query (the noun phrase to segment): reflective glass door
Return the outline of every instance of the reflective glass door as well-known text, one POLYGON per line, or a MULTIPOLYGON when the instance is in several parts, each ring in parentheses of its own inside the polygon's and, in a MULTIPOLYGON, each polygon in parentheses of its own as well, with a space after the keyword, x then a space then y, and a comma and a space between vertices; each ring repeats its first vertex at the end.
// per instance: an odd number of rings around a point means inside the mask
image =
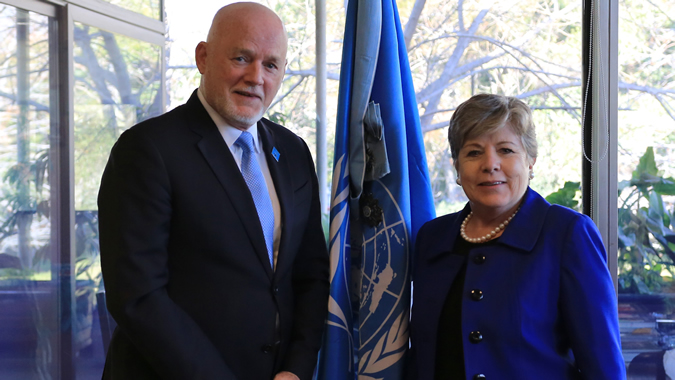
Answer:
POLYGON ((55 94, 50 78, 55 52, 51 25, 55 21, 48 17, 0 3, 0 379, 31 379, 52 378, 55 374, 58 358, 58 259, 54 237, 54 226, 59 223, 52 218, 52 204, 57 188, 53 184, 56 174, 52 172, 53 148, 58 141, 52 138, 53 122, 56 118, 53 101, 55 94))

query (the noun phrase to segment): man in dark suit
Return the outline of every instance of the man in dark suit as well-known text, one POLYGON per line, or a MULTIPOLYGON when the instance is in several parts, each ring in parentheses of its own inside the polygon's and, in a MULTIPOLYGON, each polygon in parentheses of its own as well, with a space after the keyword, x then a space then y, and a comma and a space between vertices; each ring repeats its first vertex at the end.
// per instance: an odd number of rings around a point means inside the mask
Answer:
POLYGON ((122 134, 112 150, 101 184, 99 202, 101 257, 108 307, 118 326, 113 335, 106 360, 103 379, 252 379, 311 379, 316 360, 328 301, 328 256, 322 230, 317 180, 310 152, 303 140, 284 128, 261 117, 281 86, 286 62, 287 39, 281 19, 266 7, 252 3, 238 3, 226 6, 216 14, 207 39, 196 47, 196 62, 202 76, 200 86, 187 103, 159 117, 138 124, 122 134))

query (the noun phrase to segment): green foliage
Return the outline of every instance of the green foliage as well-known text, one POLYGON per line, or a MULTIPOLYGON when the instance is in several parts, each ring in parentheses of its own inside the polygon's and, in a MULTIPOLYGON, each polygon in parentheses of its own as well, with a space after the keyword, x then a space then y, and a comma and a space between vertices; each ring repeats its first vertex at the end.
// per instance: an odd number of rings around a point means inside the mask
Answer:
POLYGON ((579 211, 578 207, 579 203, 578 199, 580 195, 580 182, 571 182, 569 181, 564 183, 563 187, 555 192, 550 194, 545 198, 549 203, 561 205, 579 211))
POLYGON ((649 147, 641 158, 629 181, 619 182, 618 239, 619 292, 645 294, 662 291, 672 285, 675 268, 675 232, 673 228, 673 212, 668 210, 662 196, 675 194, 675 179, 663 177, 656 164, 653 148, 649 147))
MULTIPOLYGON (((668 210, 662 196, 675 194, 675 179, 663 177, 656 164, 653 148, 649 147, 641 158, 629 181, 619 182, 618 237, 618 265, 619 273, 618 284, 620 293, 630 293, 647 294, 664 291, 673 285, 673 274, 675 274, 675 237, 673 212, 668 210)), ((545 197, 550 203, 558 204, 578 210, 580 190, 579 182, 566 182, 563 187, 545 197)))
POLYGON ((268 115, 269 120, 273 122, 281 125, 285 125, 287 120, 287 119, 286 115, 280 112, 273 112, 269 114, 268 115))

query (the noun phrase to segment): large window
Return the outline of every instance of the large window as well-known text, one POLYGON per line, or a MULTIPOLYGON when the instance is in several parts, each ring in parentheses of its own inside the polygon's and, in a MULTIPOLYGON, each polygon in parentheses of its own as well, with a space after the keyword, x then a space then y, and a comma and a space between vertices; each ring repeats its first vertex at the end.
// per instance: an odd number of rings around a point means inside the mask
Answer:
MULTIPOLYGON (((100 178, 112 145, 123 130, 141 121, 164 111, 163 26, 157 22, 122 9, 116 15, 128 14, 130 20, 150 20, 148 24, 135 24, 92 11, 92 1, 75 1, 61 9, 50 2, 38 0, 0 0, 0 379, 19 380, 46 379, 95 379, 101 376, 105 356, 104 331, 101 327, 96 293, 101 287, 96 201, 100 178)), ((160 1, 142 2, 154 10, 155 19, 159 18, 160 1)))
POLYGON ((577 1, 522 1, 512 2, 442 1, 426 1, 423 12, 418 15, 402 7, 403 18, 410 12, 405 28, 409 54, 415 85, 436 207, 438 216, 461 209, 466 201, 462 189, 455 184, 456 175, 450 155, 447 138, 447 124, 456 107, 471 96, 480 93, 497 93, 521 98, 533 108, 539 144, 539 157, 534 169, 537 174, 531 185, 545 197, 566 185, 579 188, 581 177, 581 55, 581 3, 577 1))
POLYGON ((624 354, 630 372, 645 372, 647 367, 656 363, 662 366, 664 350, 675 346, 673 331, 663 329, 675 319, 675 199, 675 96, 675 2, 668 0, 638 1, 634 0, 621 0, 619 11, 619 67, 618 154, 619 206, 618 225, 619 247, 618 258, 619 276, 618 280, 619 306, 624 354))
POLYGON ((0 4, 0 306, 0 379, 32 379, 38 374, 49 376, 55 374, 50 354, 57 331, 57 294, 58 274, 53 272, 52 265, 56 263, 52 232, 55 222, 51 216, 54 173, 50 170, 52 125, 54 116, 50 104, 55 94, 51 90, 50 73, 53 50, 50 46, 50 25, 54 21, 46 16, 0 4))
POLYGON ((74 27, 75 84, 74 134, 75 138, 75 209, 79 211, 92 211, 96 209, 96 201, 101 175, 106 164, 111 147, 124 130, 149 117, 156 116, 163 112, 161 86, 161 47, 77 22, 74 27))
MULTIPOLYGON (((159 46, 114 33, 85 24, 76 21, 74 25, 74 71, 75 77, 74 100, 74 169, 76 263, 75 270, 76 284, 75 288, 77 321, 83 331, 78 338, 91 343, 91 335, 100 334, 99 308, 96 293, 103 290, 99 255, 97 197, 101 177, 111 148, 121 133, 138 122, 163 113, 161 85, 161 62, 162 52, 159 46)), ((77 374, 87 374, 90 368, 102 369, 103 354, 95 354, 77 361, 77 374)))

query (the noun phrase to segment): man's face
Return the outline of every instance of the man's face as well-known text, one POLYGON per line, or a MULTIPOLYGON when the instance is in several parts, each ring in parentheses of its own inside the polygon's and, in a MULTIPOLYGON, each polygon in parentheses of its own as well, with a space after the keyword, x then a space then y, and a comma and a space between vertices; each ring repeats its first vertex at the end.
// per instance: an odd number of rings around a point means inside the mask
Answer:
POLYGON ((203 76, 201 87, 207 102, 233 127, 244 130, 259 121, 279 90, 285 70, 287 42, 284 30, 279 20, 267 15, 260 16, 256 18, 241 17, 221 23, 207 43, 202 42, 198 46, 196 52, 197 65, 203 76))

